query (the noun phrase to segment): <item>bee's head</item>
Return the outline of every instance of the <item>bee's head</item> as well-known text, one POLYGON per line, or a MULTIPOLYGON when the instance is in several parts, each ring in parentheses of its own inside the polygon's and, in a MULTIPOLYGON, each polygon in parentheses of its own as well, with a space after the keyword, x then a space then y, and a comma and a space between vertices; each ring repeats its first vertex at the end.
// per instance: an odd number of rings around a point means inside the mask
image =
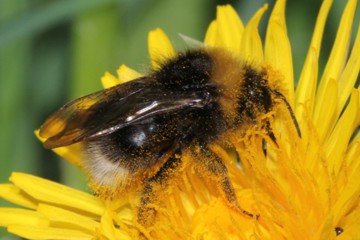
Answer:
POLYGON ((266 114, 272 110, 274 104, 272 90, 268 84, 268 81, 265 77, 265 73, 258 72, 254 69, 246 66, 243 78, 243 82, 241 88, 241 94, 238 100, 238 110, 241 116, 249 120, 256 121, 257 117, 260 115, 266 114))
MULTIPOLYGON (((297 122, 291 107, 286 98, 282 93, 270 86, 268 81, 266 71, 259 72, 249 67, 245 68, 244 80, 242 86, 242 95, 239 99, 239 112, 242 117, 249 121, 257 122, 258 117, 270 112, 277 103, 276 99, 277 100, 281 100, 286 106, 288 110, 296 128, 298 134, 301 138, 301 133, 297 122)), ((275 141, 275 138, 272 132, 268 121, 267 123, 266 121, 265 128, 271 138, 275 141)))

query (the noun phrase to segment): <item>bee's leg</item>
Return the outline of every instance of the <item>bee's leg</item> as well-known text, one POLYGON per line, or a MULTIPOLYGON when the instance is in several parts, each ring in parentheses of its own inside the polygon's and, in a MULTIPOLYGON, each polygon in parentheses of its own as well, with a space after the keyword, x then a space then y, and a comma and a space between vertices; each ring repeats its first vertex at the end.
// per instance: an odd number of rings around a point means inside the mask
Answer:
POLYGON ((275 136, 272 130, 271 124, 270 124, 269 120, 266 120, 265 124, 264 128, 265 127, 266 134, 267 134, 277 147, 279 147, 275 136))
POLYGON ((152 226, 154 223, 156 214, 156 210, 154 208, 151 204, 157 202, 157 196, 161 195, 162 190, 167 187, 169 179, 176 173, 178 169, 181 165, 181 158, 176 156, 179 154, 173 154, 164 164, 154 176, 149 179, 145 185, 144 190, 141 197, 140 204, 137 215, 137 220, 142 226, 147 227, 152 226))
POLYGON ((201 169, 209 172, 213 175, 220 185, 220 188, 229 204, 234 207, 242 213, 253 218, 254 216, 253 214, 245 210, 239 205, 234 188, 228 176, 228 171, 226 166, 222 159, 218 156, 206 146, 201 146, 200 151, 195 155, 199 155, 196 158, 199 163, 201 168, 205 168, 206 169, 201 169))

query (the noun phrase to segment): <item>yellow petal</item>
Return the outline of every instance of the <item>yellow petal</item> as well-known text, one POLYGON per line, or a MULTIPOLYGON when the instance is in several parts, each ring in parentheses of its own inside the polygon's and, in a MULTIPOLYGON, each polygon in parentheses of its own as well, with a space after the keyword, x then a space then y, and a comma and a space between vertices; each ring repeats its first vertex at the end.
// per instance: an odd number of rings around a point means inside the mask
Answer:
POLYGON ((360 132, 358 131, 356 135, 354 137, 349 145, 346 155, 345 159, 346 165, 347 166, 349 167, 349 170, 348 174, 351 175, 354 170, 357 169, 360 164, 360 132))
POLYGON ((332 4, 332 0, 324 0, 320 9, 317 19, 314 31, 304 65, 302 69, 296 90, 296 104, 297 104, 295 109, 298 120, 300 123, 303 116, 303 103, 311 114, 314 106, 316 88, 318 77, 318 61, 320 53, 321 43, 325 26, 326 21, 330 8, 332 4))
MULTIPOLYGON (((351 34, 352 26, 354 15, 356 8, 356 0, 349 0, 346 6, 342 16, 336 37, 333 47, 320 82, 316 98, 314 117, 315 121, 319 121, 319 119, 324 119, 321 113, 321 109, 325 107, 324 105, 328 105, 329 96, 333 96, 328 94, 326 87, 328 82, 332 79, 338 81, 345 64, 351 34)), ((338 105, 337 103, 334 104, 338 105)))
POLYGON ((340 76, 339 85, 339 98, 337 110, 337 117, 341 112, 346 102, 347 101, 352 89, 355 84, 359 74, 360 68, 360 24, 357 31, 357 34, 354 45, 353 45, 351 53, 342 75, 340 76))
POLYGON ((106 72, 104 76, 101 79, 102 84, 105 89, 108 88, 112 87, 116 85, 120 84, 119 78, 118 80, 115 76, 114 76, 108 72, 106 72))
POLYGON ((10 179, 14 184, 31 196, 37 200, 50 203, 57 204, 68 207, 72 209, 78 209, 93 214, 100 215, 103 213, 104 209, 103 203, 96 197, 81 191, 73 189, 69 187, 37 177, 30 175, 22 173, 15 172, 11 175, 10 179))
POLYGON ((354 174, 353 174, 347 178, 346 187, 337 195, 337 199, 335 204, 334 205, 331 210, 333 214, 334 218, 334 222, 337 223, 343 218, 346 213, 353 211, 357 207, 359 207, 359 200, 358 198, 360 194, 359 180, 360 178, 360 166, 359 166, 355 169, 354 174))
POLYGON ((118 76, 121 83, 122 83, 139 78, 142 76, 141 74, 134 70, 130 68, 123 64, 120 67, 117 71, 118 76))
POLYGON ((176 53, 176 52, 170 40, 164 32, 164 31, 159 28, 149 32, 148 39, 148 48, 152 66, 153 69, 158 69, 164 61, 165 60, 169 58, 175 57, 176 53))
POLYGON ((208 45, 213 47, 217 45, 219 41, 218 36, 219 38, 218 31, 217 21, 215 20, 211 22, 208 28, 205 36, 204 43, 208 45))
POLYGON ((240 54, 241 41, 244 28, 243 24, 239 16, 231 5, 226 5, 222 6, 217 6, 217 14, 216 18, 219 41, 217 46, 225 48, 232 52, 236 54, 240 54))
MULTIPOLYGON (((81 144, 73 144, 69 146, 52 149, 56 154, 65 159, 76 166, 81 168, 84 169, 84 168, 81 157, 82 155, 81 144)), ((42 142, 43 142, 47 139, 40 137, 39 130, 35 130, 34 132, 37 138, 42 142)))
MULTIPOLYGON (((319 227, 319 231, 317 231, 317 233, 314 237, 314 239, 320 239, 318 240, 327 239, 335 239, 335 230, 333 224, 333 220, 331 216, 327 216, 323 221, 322 225, 319 227)), ((298 239, 302 239, 304 238, 300 238, 298 239)), ((337 237, 336 240, 338 239, 337 237)))
POLYGON ((56 226, 60 226, 66 227, 65 226, 69 227, 71 224, 71 228, 78 228, 86 230, 92 233, 93 234, 95 234, 96 230, 100 228, 100 224, 90 218, 80 214, 76 213, 73 211, 66 210, 62 208, 49 205, 45 204, 40 204, 37 210, 38 212, 42 214, 51 221, 53 225, 56 224, 56 226))
POLYGON ((19 188, 12 184, 0 184, 0 197, 7 200, 8 201, 27 208, 35 209, 37 206, 36 202, 31 198, 23 192, 19 188))
POLYGON ((101 218, 101 231, 104 235, 105 236, 110 239, 115 239, 115 232, 116 230, 114 228, 113 220, 109 212, 110 211, 105 211, 101 218))
MULTIPOLYGON (((353 90, 349 104, 346 108, 340 119, 338 120, 333 132, 324 144, 324 148, 326 152, 328 158, 329 170, 331 173, 333 172, 337 175, 340 169, 342 163, 343 156, 347 150, 347 146, 351 137, 355 130, 359 127, 360 121, 360 96, 359 98, 360 90, 353 90)), ((328 102, 329 105, 332 104, 328 102)))
POLYGON ((38 226, 42 226, 47 227, 49 224, 49 222, 43 215, 33 211, 24 209, 8 208, 0 208, 0 226, 4 226, 7 227, 11 225, 17 225, 38 226))
MULTIPOLYGON (((193 239, 237 239, 236 235, 239 229, 248 229, 248 232, 252 233, 252 226, 253 222, 248 220, 247 218, 235 213, 228 209, 222 200, 218 199, 210 202, 209 205, 205 204, 198 208, 193 218, 192 235, 193 239)), ((242 233, 243 236, 248 234, 242 233)))
POLYGON ((84 164, 83 166, 81 155, 82 157, 82 147, 81 143, 76 143, 78 144, 74 144, 64 147, 63 147, 52 149, 55 153, 76 166, 82 169, 84 169, 84 164))
POLYGON ((318 78, 317 79, 318 73, 318 57, 317 59, 318 54, 316 48, 310 48, 306 58, 304 66, 300 76, 300 80, 296 89, 296 98, 295 113, 298 121, 301 127, 304 117, 305 111, 306 111, 312 114, 307 114, 307 117, 312 116, 313 108, 315 100, 315 96, 316 86, 318 78))
POLYGON ((263 61, 263 51, 262 42, 258 32, 258 26, 261 19, 266 10, 267 10, 268 6, 266 3, 261 9, 259 9, 246 26, 245 30, 242 37, 241 44, 241 49, 240 56, 244 59, 251 62, 255 62, 262 63, 263 61))
POLYGON ((270 17, 269 22, 267 29, 265 44, 265 61, 271 65, 274 69, 279 71, 283 77, 283 88, 288 101, 291 105, 293 104, 294 94, 294 88, 293 65, 291 47, 287 33, 285 21, 285 0, 278 0, 275 5, 270 17))
POLYGON ((134 218, 134 214, 133 210, 129 207, 125 207, 127 206, 118 208, 117 207, 116 214, 115 218, 118 219, 123 222, 128 222, 128 223, 132 222, 134 218))
POLYGON ((344 230, 344 232, 338 236, 337 235, 336 240, 341 240, 356 239, 359 235, 360 237, 360 230, 359 226, 360 218, 360 211, 358 210, 359 211, 354 211, 349 214, 342 222, 340 228, 341 226, 344 230))
POLYGON ((46 227, 36 227, 17 225, 12 225, 7 228, 9 232, 17 235, 27 239, 48 239, 65 240, 63 239, 70 240, 85 240, 90 239, 88 240, 94 239, 94 236, 84 232, 76 230, 58 228, 46 227))
MULTIPOLYGON (((117 216, 115 215, 119 215, 121 219, 123 220, 123 216, 120 216, 122 214, 118 212, 115 212, 108 208, 102 216, 100 222, 101 233, 108 239, 134 239, 130 236, 130 232, 128 228, 127 230, 127 225, 120 225, 120 227, 119 227, 114 226, 119 222, 116 222, 116 220, 119 220, 117 216), (114 224, 114 219, 116 219, 115 223, 114 224)), ((132 220, 127 222, 131 225, 132 225, 133 221, 132 220)), ((121 223, 124 221, 119 221, 121 223)), ((132 213, 133 215, 133 211, 132 209, 132 213)))
POLYGON ((335 111, 337 106, 338 86, 337 82, 333 79, 332 78, 329 82, 328 80, 326 87, 325 85, 325 90, 327 93, 329 97, 328 97, 320 110, 318 118, 314 119, 314 124, 317 130, 318 135, 321 142, 322 142, 327 135, 329 131, 330 128, 335 120, 335 111))

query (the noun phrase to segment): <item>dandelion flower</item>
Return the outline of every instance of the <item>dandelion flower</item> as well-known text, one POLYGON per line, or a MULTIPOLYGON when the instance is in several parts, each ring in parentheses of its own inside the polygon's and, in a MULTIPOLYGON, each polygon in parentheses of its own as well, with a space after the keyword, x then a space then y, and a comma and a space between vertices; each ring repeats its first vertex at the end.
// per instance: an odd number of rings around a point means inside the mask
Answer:
MULTIPOLYGON (((178 177, 169 184, 156 208, 158 213, 156 221, 149 229, 145 229, 135 221, 136 211, 136 200, 119 196, 113 199, 104 199, 46 180, 22 173, 13 173, 9 180, 13 183, 0 185, 0 196, 24 208, 0 208, 0 225, 7 227, 8 231, 23 237, 33 239, 134 239, 140 231, 145 237, 157 239, 350 239, 360 237, 360 156, 360 136, 357 130, 360 122, 360 105, 359 88, 354 88, 360 69, 360 35, 359 26, 353 47, 349 47, 357 1, 349 0, 344 10, 332 50, 323 73, 318 73, 318 62, 325 23, 331 6, 332 1, 324 0, 318 15, 314 32, 295 92, 290 41, 287 36, 285 17, 285 0, 277 0, 268 24, 264 48, 257 30, 260 19, 267 9, 267 5, 257 11, 245 27, 240 18, 231 6, 218 6, 216 19, 210 24, 204 40, 204 46, 227 49, 246 61, 259 63, 277 70, 271 78, 280 78, 282 88, 296 115, 301 131, 302 138, 298 137, 291 120, 285 118, 281 109, 277 110, 273 123, 277 146, 267 143, 265 155, 261 132, 251 129, 235 148, 241 159, 240 167, 233 159, 232 153, 219 147, 213 148, 227 165, 230 179, 234 186, 239 203, 242 207, 260 215, 259 219, 246 217, 231 210, 210 182, 198 175, 190 165, 185 165, 178 177)), ((153 69, 157 69, 163 58, 172 58, 177 53, 164 31, 157 29, 149 33, 149 49, 153 69)), ((118 78, 106 72, 102 80, 105 88, 140 77, 139 73, 123 65, 118 69, 118 78)), ((84 169, 77 144, 56 149, 57 153, 79 167, 84 169)), ((192 159, 183 159, 188 163, 192 159)))

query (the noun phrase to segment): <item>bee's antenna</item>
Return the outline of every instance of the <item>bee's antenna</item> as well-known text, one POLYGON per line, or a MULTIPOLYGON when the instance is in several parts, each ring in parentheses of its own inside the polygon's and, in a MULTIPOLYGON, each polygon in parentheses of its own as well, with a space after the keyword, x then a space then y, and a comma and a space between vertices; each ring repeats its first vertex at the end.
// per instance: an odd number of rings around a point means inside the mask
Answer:
POLYGON ((300 128, 297 121, 293 111, 290 105, 285 96, 281 93, 275 90, 272 90, 272 91, 275 95, 275 96, 280 98, 285 104, 289 112, 293 122, 297 131, 298 136, 301 138, 301 133, 300 128))

